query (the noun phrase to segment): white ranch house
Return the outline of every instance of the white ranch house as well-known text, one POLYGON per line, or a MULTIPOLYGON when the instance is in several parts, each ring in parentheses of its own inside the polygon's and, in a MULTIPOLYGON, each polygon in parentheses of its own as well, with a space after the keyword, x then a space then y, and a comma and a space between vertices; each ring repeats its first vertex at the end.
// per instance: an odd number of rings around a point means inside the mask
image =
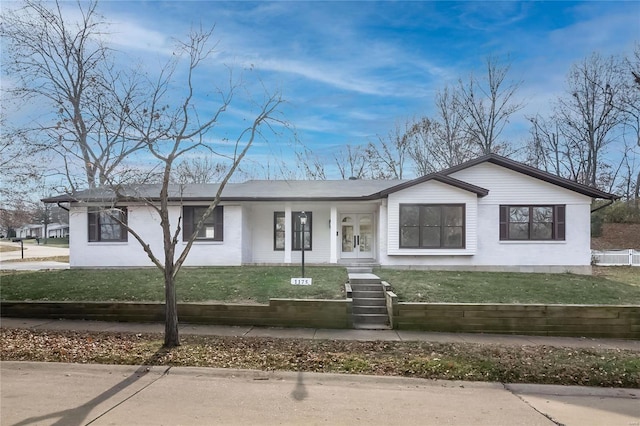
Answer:
MULTIPOLYGON (((261 264, 272 265, 300 264, 301 258, 301 212, 308 217, 304 235, 305 259, 308 264, 364 264, 408 268, 591 273, 590 210, 592 198, 615 199, 613 195, 569 181, 492 153, 444 171, 411 180, 257 181, 229 184, 224 189, 219 207, 207 220, 186 261, 185 266, 215 266, 261 264)), ((158 256, 162 256, 162 235, 157 214, 140 202, 118 199, 106 190, 86 191, 42 200, 51 203, 70 203, 70 263, 73 268, 153 266, 136 240, 125 232, 103 209, 115 206, 121 210, 129 225, 147 241, 158 256)), ((171 221, 173 228, 182 217, 184 237, 189 235, 200 213, 214 197, 218 184, 172 186, 171 221)), ((128 190, 130 195, 158 198, 159 185, 147 185, 128 190)))

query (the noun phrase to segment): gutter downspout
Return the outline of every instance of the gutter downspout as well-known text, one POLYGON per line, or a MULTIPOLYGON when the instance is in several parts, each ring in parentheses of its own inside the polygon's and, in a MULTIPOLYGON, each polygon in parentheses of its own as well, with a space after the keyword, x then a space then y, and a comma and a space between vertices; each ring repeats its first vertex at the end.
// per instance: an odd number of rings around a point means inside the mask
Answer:
POLYGON ((615 202, 616 198, 613 198, 607 203, 594 209, 589 212, 592 213, 593 213, 607 207, 611 205, 615 202))

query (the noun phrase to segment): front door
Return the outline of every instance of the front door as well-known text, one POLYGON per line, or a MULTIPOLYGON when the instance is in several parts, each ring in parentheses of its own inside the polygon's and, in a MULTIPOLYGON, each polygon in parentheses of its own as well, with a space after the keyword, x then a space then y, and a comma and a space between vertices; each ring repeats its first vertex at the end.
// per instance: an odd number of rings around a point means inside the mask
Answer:
POLYGON ((374 240, 373 214, 368 213, 362 214, 341 214, 341 258, 373 258, 374 240))

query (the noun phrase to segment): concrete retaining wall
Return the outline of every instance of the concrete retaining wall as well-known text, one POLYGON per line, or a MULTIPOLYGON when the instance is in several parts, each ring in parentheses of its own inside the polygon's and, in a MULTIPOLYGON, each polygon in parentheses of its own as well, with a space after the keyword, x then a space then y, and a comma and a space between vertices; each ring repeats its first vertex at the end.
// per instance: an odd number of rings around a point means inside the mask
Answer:
MULTIPOLYGON (((351 319, 351 300, 313 300, 291 299, 271 299, 269 305, 217 304, 205 304, 187 303, 178 305, 178 318, 181 323, 215 324, 222 325, 242 325, 319 328, 350 328, 352 324, 351 319)), ((2 301, 0 306, 1 316, 26 318, 71 319, 132 322, 164 322, 164 304, 151 303, 67 302, 32 302, 2 301)))
POLYGON ((394 317, 394 328, 409 330, 423 330, 443 332, 498 333, 532 335, 567 336, 640 339, 640 306, 569 305, 469 304, 409 303, 395 303, 393 307, 394 317))

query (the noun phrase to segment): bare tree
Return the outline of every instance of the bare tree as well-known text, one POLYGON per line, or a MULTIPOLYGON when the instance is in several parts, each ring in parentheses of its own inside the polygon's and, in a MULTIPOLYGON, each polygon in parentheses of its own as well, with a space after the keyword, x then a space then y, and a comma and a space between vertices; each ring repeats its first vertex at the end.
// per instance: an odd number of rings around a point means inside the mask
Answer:
MULTIPOLYGON (((624 87, 621 93, 620 103, 619 107, 625 116, 625 131, 623 135, 627 149, 625 155, 629 153, 638 155, 636 150, 640 151, 640 43, 636 43, 633 53, 626 58, 623 63, 623 73, 622 75, 624 87), (628 135, 632 141, 627 142, 628 135), (630 146, 635 145, 635 149, 630 146)), ((636 210, 640 208, 640 167, 635 161, 631 163, 626 163, 628 170, 627 180, 632 179, 632 175, 636 170, 635 184, 633 185, 628 181, 626 185, 628 191, 632 185, 635 187, 633 192, 636 210)))
POLYGON ((110 185, 117 195, 116 200, 123 200, 143 202, 159 216, 163 240, 163 253, 160 257, 134 228, 129 227, 116 206, 111 210, 113 218, 122 224, 139 243, 153 264, 161 270, 164 277, 166 312, 164 346, 171 347, 179 345, 177 306, 175 279, 186 259, 196 238, 206 219, 218 205, 225 186, 239 166, 255 139, 263 137, 263 128, 273 129, 271 123, 286 124, 276 117, 279 107, 283 101, 280 96, 266 93, 260 101, 252 103, 255 109, 253 118, 247 118, 247 127, 240 129, 234 139, 229 139, 231 154, 222 154, 230 164, 219 184, 214 199, 208 206, 181 250, 179 240, 182 229, 181 219, 171 224, 169 199, 176 195, 170 182, 176 162, 188 153, 214 151, 206 137, 220 121, 242 86, 233 82, 232 78, 227 89, 218 91, 218 106, 209 113, 199 111, 194 81, 196 72, 210 56, 213 50, 208 44, 214 29, 206 31, 192 31, 187 40, 180 43, 174 54, 174 59, 163 69, 157 81, 149 91, 147 101, 128 111, 129 125, 149 154, 154 157, 161 176, 159 197, 152 199, 127 192, 125 188, 115 182, 110 185), (185 81, 180 84, 176 82, 177 68, 184 58, 186 64, 185 81), (171 108, 172 101, 177 95, 169 90, 170 87, 182 87, 184 92, 179 103, 171 108))
POLYGON ((305 179, 312 180, 327 180, 325 169, 325 165, 321 158, 310 149, 304 145, 300 145, 302 150, 296 150, 297 167, 300 169, 305 179))
POLYGON ((419 173, 424 174, 430 173, 457 165, 469 160, 481 153, 478 145, 473 143, 466 130, 465 115, 466 111, 460 107, 459 100, 460 95, 456 90, 446 87, 437 93, 435 99, 436 115, 432 118, 423 118, 412 125, 408 132, 411 155, 419 173))
POLYGON ((434 128, 436 143, 434 147, 434 154, 439 164, 439 168, 446 168, 455 166, 469 160, 478 155, 479 149, 473 143, 466 133, 465 128, 464 110, 460 108, 458 104, 459 94, 453 89, 446 87, 436 94, 435 104, 437 113, 436 115, 439 125, 434 128))
POLYGON ((184 159, 178 163, 172 173, 171 182, 181 184, 197 184, 214 183, 223 179, 229 168, 222 162, 215 162, 211 156, 200 156, 195 158, 184 159))
POLYGON ((614 129, 623 123, 624 116, 616 105, 620 105, 620 96, 624 89, 619 61, 613 56, 605 58, 596 53, 578 63, 574 64, 569 72, 567 82, 567 95, 559 98, 555 108, 559 129, 571 150, 570 161, 577 162, 580 172, 576 175, 580 182, 593 187, 598 186, 598 173, 606 164, 604 154, 607 147, 615 137, 614 129))
POLYGON ((437 144, 436 139, 436 133, 435 128, 440 125, 435 121, 427 117, 423 117, 411 125, 408 130, 405 137, 407 138, 409 146, 409 154, 414 162, 417 174, 421 176, 435 172, 440 169, 434 154, 435 150, 434 148, 437 144))
POLYGON ((338 152, 334 154, 334 159, 342 179, 361 179, 366 177, 367 168, 369 161, 364 147, 357 145, 356 146, 347 144, 341 148, 338 152))
POLYGON ((523 103, 516 99, 516 94, 523 81, 508 81, 507 77, 511 64, 503 65, 494 57, 487 57, 486 62, 486 75, 483 79, 479 79, 472 74, 467 82, 459 80, 456 95, 458 112, 464 120, 465 124, 464 129, 470 141, 477 145, 482 154, 488 154, 499 150, 499 138, 512 115, 523 108, 523 103))
POLYGON ((93 187, 114 179, 116 171, 122 173, 123 162, 129 155, 142 147, 142 142, 132 143, 125 133, 127 111, 134 107, 140 94, 134 74, 127 76, 114 70, 111 60, 111 51, 100 41, 105 33, 107 23, 98 15, 96 2, 77 2, 80 19, 76 22, 68 22, 58 1, 52 4, 33 0, 26 0, 20 9, 10 9, 4 14, 0 32, 7 46, 2 62, 7 71, 17 80, 5 92, 26 105, 37 102, 41 115, 21 128, 21 133, 28 136, 31 145, 57 153, 62 175, 66 177, 68 188, 93 187), (81 178, 75 174, 82 170, 81 178))
POLYGON ((364 150, 364 154, 369 160, 370 177, 376 179, 402 179, 404 174, 405 164, 410 158, 410 129, 412 125, 408 120, 403 126, 396 124, 395 128, 385 137, 378 136, 377 144, 370 142, 364 150))
POLYGON ((555 119, 548 120, 538 114, 537 116, 528 118, 533 125, 530 130, 531 138, 526 148, 527 156, 526 162, 532 166, 546 171, 575 181, 577 177, 573 172, 571 164, 567 165, 565 160, 571 155, 567 150, 567 146, 561 141, 557 123, 555 119))

